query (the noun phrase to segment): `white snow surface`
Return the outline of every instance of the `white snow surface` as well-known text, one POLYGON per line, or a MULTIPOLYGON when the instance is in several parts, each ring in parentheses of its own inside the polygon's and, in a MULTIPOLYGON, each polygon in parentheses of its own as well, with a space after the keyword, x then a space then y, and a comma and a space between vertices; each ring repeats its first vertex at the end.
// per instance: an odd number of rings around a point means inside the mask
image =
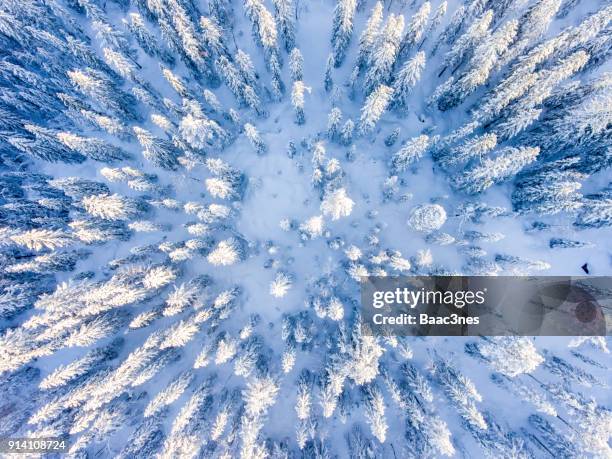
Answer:
MULTIPOLYGON (((242 199, 219 199, 206 190, 206 180, 214 177, 202 160, 191 169, 165 170, 144 159, 137 139, 126 140, 86 127, 72 132, 109 141, 132 154, 133 159, 109 165, 88 160, 80 164, 53 163, 31 159, 30 170, 57 178, 78 177, 106 183, 112 194, 161 202, 160 196, 132 189, 123 181, 110 181, 102 168, 129 166, 158 177, 157 185, 170 188, 177 207, 159 205, 137 220, 151 220, 156 226, 135 233, 127 240, 113 240, 100 245, 73 244, 92 252, 70 272, 55 272, 56 283, 72 282, 79 273, 93 271, 93 281, 106 281, 117 272, 108 263, 128 256, 136 246, 181 244, 132 264, 145 267, 162 262, 176 271, 171 277, 146 278, 147 297, 122 307, 132 318, 163 306, 176 288, 202 274, 212 277, 212 287, 178 313, 158 314, 149 325, 135 330, 124 325, 86 346, 63 347, 26 362, 41 372, 23 388, 11 388, 13 370, 1 374, 0 384, 14 397, 30 397, 25 414, 0 399, 0 437, 69 435, 75 457, 120 457, 151 410, 144 412, 151 402, 168 405, 150 416, 159 423, 163 438, 158 446, 133 457, 403 457, 441 457, 435 438, 425 447, 426 429, 394 398, 384 375, 400 383, 404 398, 416 401, 426 419, 441 418, 447 425, 456 457, 550 457, 611 457, 610 353, 605 349, 608 337, 569 348, 571 337, 526 337, 540 356, 525 372, 503 379, 498 367, 468 354, 466 344, 484 342, 484 338, 435 337, 393 340, 377 338, 369 345, 382 348, 380 357, 366 363, 377 377, 363 385, 343 374, 335 397, 343 396, 330 417, 324 417, 320 399, 335 388, 325 372, 326 367, 342 373, 332 362, 342 323, 350 335, 354 307, 359 300, 359 283, 347 273, 351 261, 344 251, 355 245, 364 253, 357 262, 376 274, 376 264, 367 260, 387 250, 398 251, 412 266, 412 274, 427 274, 430 266, 455 274, 468 273, 466 256, 459 244, 435 245, 426 241, 427 233, 437 229, 459 240, 467 230, 504 234, 504 238, 473 243, 485 251, 484 260, 493 263, 495 254, 506 254, 546 263, 547 271, 523 274, 581 276, 586 262, 591 275, 612 275, 610 226, 577 230, 568 214, 485 217, 479 225, 456 216, 453 210, 470 199, 511 210, 512 181, 496 185, 473 198, 451 188, 447 174, 427 155, 399 174, 401 199, 382 199, 392 156, 406 141, 423 134, 444 136, 470 121, 468 110, 486 94, 482 87, 457 108, 443 113, 424 102, 447 77, 437 77, 447 45, 430 59, 429 50, 461 2, 449 1, 446 16, 424 44, 428 62, 405 110, 386 110, 372 132, 346 145, 326 138, 328 115, 334 105, 357 124, 364 99, 361 89, 351 101, 347 82, 357 56, 359 38, 374 2, 359 2, 351 42, 342 66, 331 71, 337 93, 325 91, 323 78, 329 53, 335 2, 328 0, 294 1, 297 45, 303 55, 304 104, 305 125, 295 124, 287 53, 282 49, 282 79, 286 88, 281 102, 269 101, 261 90, 266 118, 239 104, 226 85, 211 89, 224 109, 239 110, 242 122, 255 126, 268 150, 260 155, 239 127, 234 141, 225 148, 206 148, 206 158, 219 158, 245 175, 246 183, 242 199), (106 363, 112 373, 154 333, 170 331, 166 339, 184 336, 173 327, 210 308, 214 315, 216 297, 238 286, 236 308, 216 328, 202 318, 202 324, 179 350, 180 357, 165 363, 157 374, 140 386, 123 388, 93 412, 82 403, 40 423, 25 423, 37 410, 59 399, 80 382, 49 391, 37 386, 55 370, 120 337, 125 340, 116 357, 106 363), (474 384, 482 400, 473 403, 489 425, 491 420, 500 425, 495 440, 483 441, 489 431, 470 429, 460 405, 449 396, 434 364, 444 360, 474 384), (185 242, 198 238, 186 229, 199 220, 182 207, 187 203, 227 205, 232 215, 219 227, 212 226, 213 249, 230 240, 235 243, 229 256, 207 256, 190 250, 185 242), (336 159, 342 169, 341 186, 352 203, 341 210, 327 212, 324 193, 312 183, 313 155, 302 143, 324 142, 325 161, 336 159), (538 410, 516 386, 530 387, 555 406, 558 416, 540 413, 574 451, 558 440, 555 452, 545 447, 553 442, 528 420, 538 410), (295 434, 301 423, 295 409, 299 380, 304 370, 310 371, 310 409, 308 441, 301 448, 295 434), (177 432, 176 422, 208 378, 212 376, 209 405, 195 413, 201 424, 177 432), (385 442, 370 430, 367 389, 375 386, 384 394, 385 442), (307 314, 313 341, 292 343, 283 334, 285 317, 300 313, 307 314), (406 225, 414 207, 434 205, 445 213, 424 232, 406 225), (238 375, 235 366, 247 353, 244 347, 249 334, 259 338, 261 360, 252 371, 238 375), (406 379, 400 367, 411 363, 433 391, 429 402, 406 379), (551 371, 556 356, 593 377, 591 382, 551 371), (552 250, 548 244, 552 236, 592 243, 584 248, 552 250), (582 397, 577 408, 552 397, 548 383, 582 397), (211 436, 213 422, 225 408, 231 414, 228 428, 214 441, 211 436), (94 419, 107 412, 117 429, 96 436, 94 419), (344 308, 342 315, 312 301, 337 295, 344 308), (574 429, 572 419, 587 420, 591 407, 600 429, 574 429), (323 214, 322 234, 300 230, 300 225, 323 214), (220 340, 238 345, 236 353, 216 362, 220 340), (296 353, 295 366, 283 373, 281 356, 289 350, 296 353), (525 232, 534 221, 544 221, 554 228, 547 232, 525 232), (209 365, 194 369, 194 361, 210 345, 209 365), (353 435, 357 427, 368 445, 357 455, 353 435), (383 141, 396 127, 401 129, 398 141, 390 148, 383 141), (270 287, 281 272, 288 274, 289 287, 270 287), (171 441, 191 443, 191 447, 172 455, 171 441), (597 438, 601 447, 589 449, 579 436, 597 438), (517 447, 515 456, 500 446, 502 437, 517 447), (289 141, 294 141, 298 153, 292 158, 286 153, 289 141), (193 379, 176 381, 187 370, 193 371, 193 379), (434 263, 419 263, 427 249, 434 263), (252 434, 259 446, 245 445, 252 434), (87 426, 76 432, 77 419, 87 426), (425 449, 415 452, 413 440, 425 449), (492 374, 505 380, 497 385, 492 374), (233 390, 239 395, 229 404, 233 390)), ((270 73, 240 1, 233 1, 233 28, 223 32, 233 55, 238 47, 251 56, 262 87, 270 87, 270 73)), ((183 101, 162 76, 157 60, 146 55, 131 38, 137 52, 138 75, 179 106, 183 101)), ((563 18, 554 19, 542 39, 549 38, 601 8, 605 2, 582 0, 563 18)), ((100 3, 110 24, 124 31, 121 19, 138 10, 136 1, 124 8, 110 1, 100 3)), ((403 14, 407 22, 423 2, 399 0, 384 3, 384 21, 391 13, 403 14)), ((173 72, 183 78, 203 106, 203 89, 177 55, 173 72)), ((91 17, 66 9, 92 40, 93 50, 102 57, 104 47, 91 28, 91 17)), ((43 310, 31 309, 1 323, 0 334, 20 328, 43 310)), ((612 178, 609 168, 592 175, 583 185, 582 194, 601 190, 612 178)), ((135 123, 162 139, 167 134, 150 120, 156 110, 139 103, 144 121, 135 123)), ((610 70, 608 62, 572 79, 586 82, 610 70)), ((149 30, 163 43, 160 28, 147 20, 149 30)), ((518 14, 534 2, 514 1, 518 14)), ((207 2, 194 1, 199 11, 208 12, 207 2)), ((515 273, 498 266, 497 275, 515 273)), ((126 79, 121 88, 128 91, 133 84, 126 79)), ((432 13, 441 4, 433 0, 432 13)), ((273 2, 264 6, 273 13, 273 2)))

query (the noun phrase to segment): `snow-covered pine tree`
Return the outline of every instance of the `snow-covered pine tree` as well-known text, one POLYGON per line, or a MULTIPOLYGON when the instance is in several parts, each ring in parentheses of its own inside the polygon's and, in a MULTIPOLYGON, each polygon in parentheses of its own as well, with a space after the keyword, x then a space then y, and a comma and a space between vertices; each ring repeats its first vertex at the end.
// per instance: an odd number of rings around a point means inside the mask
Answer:
POLYGON ((519 26, 517 36, 517 40, 510 49, 508 55, 503 58, 501 65, 509 62, 524 51, 545 33, 549 26, 551 21, 559 9, 562 0, 540 0, 528 8, 519 20, 519 26))
POLYGON ((157 57, 169 65, 173 65, 175 61, 174 56, 160 45, 156 38, 147 28, 144 20, 139 13, 129 13, 129 21, 124 19, 124 22, 136 40, 143 51, 151 57, 157 57))
POLYGON ((324 79, 324 85, 325 91, 329 92, 333 89, 334 83, 332 77, 332 72, 334 60, 333 54, 329 54, 326 64, 324 79))
POLYGON ((460 5, 455 11, 446 27, 439 36, 434 45, 431 52, 432 57, 436 54, 440 46, 449 45, 455 41, 467 16, 467 9, 465 5, 460 5))
POLYGON ((385 139, 385 145, 388 147, 392 147, 397 141, 401 132, 401 128, 395 128, 385 139))
POLYGON ((356 64, 360 69, 364 69, 366 65, 370 60, 372 52, 378 40, 378 37, 383 18, 383 2, 377 1, 372 9, 372 10, 365 26, 360 36, 359 43, 359 51, 356 64))
POLYGON ((244 126, 245 133, 251 144, 257 153, 258 155, 262 155, 266 153, 267 149, 266 145, 261 138, 257 130, 254 126, 247 122, 244 126))
POLYGON ((334 63, 335 67, 339 67, 343 62, 353 34, 353 22, 357 4, 357 0, 338 0, 334 10, 331 41, 334 58, 334 63))
POLYGON ((327 134, 328 138, 335 141, 338 137, 341 129, 340 124, 342 120, 342 114, 341 110, 337 107, 333 107, 328 116, 327 129, 327 134))
POLYGON ((291 78, 294 81, 299 81, 303 80, 303 57, 301 51, 297 48, 293 48, 290 53, 289 62, 289 66, 291 78))
POLYGON ((275 13, 276 22, 278 23, 281 35, 287 52, 291 51, 295 45, 295 26, 293 17, 294 15, 294 6, 292 0, 274 0, 273 2, 275 13))
POLYGON ((362 108, 359 123, 359 130, 362 135, 371 132, 380 118, 387 109, 391 101, 393 94, 393 89, 387 86, 381 84, 374 90, 370 94, 367 98, 362 108))
POLYGON ((24 127, 27 135, 17 134, 10 135, 7 139, 8 143, 20 151, 36 158, 51 162, 79 163, 84 161, 85 157, 76 151, 63 144, 57 137, 57 132, 32 124, 26 124, 24 127))
POLYGON ((135 103, 134 98, 119 89, 111 79, 100 71, 89 68, 82 69, 84 70, 77 69, 66 72, 76 90, 88 97, 90 97, 104 109, 108 110, 120 118, 130 120, 137 120, 138 116, 135 111, 135 103))
POLYGON ((85 138, 69 132, 61 132, 57 134, 58 140, 69 148, 80 153, 84 156, 91 159, 102 162, 111 163, 122 160, 128 159, 129 155, 125 151, 120 148, 96 138, 85 138))
POLYGON ((391 76, 394 65, 397 59, 404 26, 404 19, 402 15, 397 16, 391 13, 384 27, 378 36, 374 46, 371 52, 367 70, 364 79, 364 90, 368 94, 381 84, 387 84, 391 76))
POLYGON ((273 54, 279 59, 278 36, 278 32, 275 21, 273 16, 260 0, 249 0, 244 3, 245 12, 252 24, 254 37, 259 45, 263 48, 266 61, 269 66, 269 59, 273 54))
POLYGON ((209 52, 214 56, 224 55, 228 55, 227 47, 224 41, 224 35, 220 26, 212 19, 208 17, 202 16, 199 21, 200 27, 202 31, 201 35, 206 49, 209 52))
POLYGON ((542 356, 537 352, 531 341, 523 337, 497 337, 493 338, 489 338, 479 346, 480 353, 489 361, 491 366, 497 371, 505 375, 513 378, 524 373, 530 373, 539 365, 543 362, 542 356))
POLYGON ((394 96, 394 104, 397 106, 406 106, 412 90, 418 82, 425 65, 425 53, 421 50, 411 59, 405 62, 395 75, 392 87, 394 96))
POLYGON ((391 161, 393 170, 396 174, 403 171, 411 164, 419 160, 427 150, 430 145, 430 138, 426 135, 421 135, 421 136, 411 139, 399 150, 394 154, 391 161))
POLYGON ((443 167, 449 167, 466 162, 473 158, 483 159, 485 155, 494 149, 497 145, 497 136, 493 133, 488 133, 481 136, 474 136, 456 147, 450 149, 446 148, 436 151, 435 158, 443 167))
POLYGON ((512 194, 512 201, 514 210, 520 212, 536 212, 543 215, 555 214, 561 212, 574 213, 582 207, 582 195, 579 191, 582 186, 581 181, 585 180, 587 175, 572 171, 551 170, 531 174, 526 177, 521 177, 515 184, 515 188, 512 194))
POLYGON ((406 32, 401 40, 400 49, 398 54, 400 59, 405 56, 408 55, 412 47, 420 41, 425 31, 431 10, 431 5, 429 1, 425 1, 421 6, 406 24, 406 32))
POLYGON ((487 10, 484 14, 473 23, 455 42, 452 47, 445 56, 444 63, 444 67, 440 73, 441 75, 448 67, 454 73, 456 67, 464 60, 472 55, 476 47, 489 32, 489 28, 492 21, 493 15, 492 10, 487 10))
POLYGON ((433 16, 425 33, 423 34, 423 38, 420 43, 418 49, 421 49, 424 43, 429 37, 433 36, 433 33, 440 24, 443 18, 447 11, 448 6, 448 2, 445 0, 438 6, 434 12, 433 16))
POLYGON ((452 185, 457 189, 472 194, 479 193, 497 183, 507 180, 521 170, 526 165, 536 160, 539 151, 539 147, 523 147, 519 148, 509 147, 500 150, 494 159, 485 159, 481 165, 465 171, 453 178, 452 185))
POLYGON ((304 96, 304 92, 310 92, 311 88, 306 86, 303 81, 299 80, 294 82, 292 90, 291 99, 295 114, 295 120, 296 124, 300 125, 305 123, 304 104, 305 103, 304 96))
POLYGON ((135 126, 133 129, 138 140, 143 149, 142 153, 144 157, 155 165, 163 168, 172 170, 177 168, 178 164, 177 158, 179 154, 178 149, 171 143, 167 140, 155 137, 145 129, 135 126))
POLYGON ((438 106, 440 110, 447 110, 459 104, 479 86, 485 83, 499 58, 503 56, 516 35, 518 24, 517 20, 511 20, 502 26, 476 47, 472 57, 468 63, 466 71, 457 80, 451 87, 438 101, 438 106))
POLYGON ((583 201, 580 208, 580 212, 575 220, 574 225, 579 228, 599 228, 612 225, 612 194, 610 191, 610 185, 608 188, 598 193, 587 195, 583 201))

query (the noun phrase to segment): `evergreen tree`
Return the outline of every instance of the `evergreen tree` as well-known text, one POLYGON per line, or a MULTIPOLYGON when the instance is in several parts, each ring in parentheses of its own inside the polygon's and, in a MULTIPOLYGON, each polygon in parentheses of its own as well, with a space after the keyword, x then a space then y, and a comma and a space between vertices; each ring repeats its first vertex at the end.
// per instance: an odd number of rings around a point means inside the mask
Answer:
POLYGON ((122 77, 133 81, 137 79, 136 75, 136 71, 142 68, 140 65, 127 56, 119 52, 117 52, 109 48, 104 48, 103 51, 104 60, 114 71, 122 77))
POLYGON ((96 14, 97 17, 92 21, 92 29, 96 32, 96 36, 100 41, 101 45, 103 48, 107 47, 126 55, 134 55, 134 51, 130 48, 128 39, 124 33, 116 29, 110 24, 100 15, 96 14))
POLYGON ((274 0, 273 3, 275 10, 275 17, 280 29, 280 33, 283 38, 285 49, 288 52, 294 48, 295 44, 295 26, 293 18, 293 12, 294 6, 291 0, 274 0))
POLYGON ((366 65, 370 60, 371 55, 377 41, 381 26, 383 17, 383 7, 382 2, 377 1, 372 10, 359 40, 359 51, 357 59, 357 65, 360 69, 364 69, 366 65))
POLYGON ((551 238, 549 241, 549 248, 554 249, 563 249, 584 248, 593 247, 593 244, 589 242, 573 240, 564 238, 551 238))
POLYGON ((235 62, 238 68, 239 72, 245 83, 255 88, 258 86, 258 80, 259 78, 256 72, 251 58, 249 54, 240 49, 237 52, 235 58, 235 62))
POLYGON ((538 354, 532 342, 526 338, 522 337, 493 337, 485 339, 485 342, 478 346, 481 354, 495 370, 509 377, 514 378, 521 374, 533 372, 544 360, 542 356, 538 354))
POLYGON ((50 180, 48 183, 54 188, 60 189, 65 195, 77 200, 79 200, 84 196, 91 194, 100 194, 109 193, 109 189, 105 184, 76 177, 66 177, 64 178, 50 180))
POLYGON ((342 113, 340 109, 336 107, 333 107, 328 116, 327 131, 327 135, 332 141, 338 138, 340 131, 340 123, 342 119, 342 113))
POLYGON ((86 211, 92 216, 110 220, 129 220, 135 217, 142 216, 147 210, 147 204, 141 200, 129 198, 115 194, 112 195, 104 194, 87 196, 82 199, 82 203, 86 211))
POLYGON ((84 156, 97 161, 110 163, 130 158, 130 156, 122 149, 98 139, 81 137, 75 134, 66 132, 61 132, 57 134, 58 140, 69 148, 80 153, 84 156))
POLYGON ((409 165, 419 160, 430 146, 430 138, 426 135, 422 135, 406 142, 406 144, 398 151, 393 155, 392 162, 393 172, 398 173, 406 170, 409 165))
POLYGON ((245 102, 245 97, 243 93, 243 89, 244 83, 238 71, 232 62, 225 56, 220 56, 215 62, 217 70, 222 80, 227 86, 238 101, 243 103, 245 102))
POLYGON ((355 0, 339 0, 335 8, 332 29, 332 35, 331 42, 333 51, 335 67, 339 67, 342 63, 344 59, 353 34, 353 22, 357 4, 355 0))
POLYGON ((294 158, 297 154, 297 148, 294 141, 292 140, 288 142, 287 149, 287 156, 290 158, 294 158))
POLYGON ((211 0, 208 4, 210 14, 215 20, 218 24, 225 28, 228 28, 232 26, 233 19, 233 10, 231 4, 228 0, 211 0))
POLYGON ((327 193, 320 207, 323 215, 331 215, 332 220, 336 220, 342 217, 349 216, 355 203, 348 197, 344 188, 340 188, 332 192, 327 193))
POLYGON ((573 224, 579 228, 599 228, 612 225, 612 194, 609 186, 607 189, 599 193, 587 195, 582 203, 581 210, 573 224))
POLYGON ((561 81, 567 78, 584 66, 588 60, 588 56, 584 51, 579 51, 561 60, 551 70, 542 70, 538 75, 539 77, 524 96, 505 110, 505 119, 497 124, 497 133, 498 137, 510 138, 522 131, 530 125, 540 116, 542 109, 536 107, 542 103, 552 92, 553 88, 561 81))
POLYGON ((244 85, 242 88, 242 96, 245 104, 256 112, 258 116, 263 116, 266 114, 265 109, 262 108, 261 101, 257 93, 253 87, 249 85, 244 85))
POLYGON ((415 57, 407 61, 398 72, 393 83, 394 104, 398 106, 406 106, 412 90, 417 83, 425 66, 425 53, 421 51, 415 55, 415 57))
POLYGON ((418 49, 420 49, 426 40, 431 36, 432 36, 434 31, 438 27, 447 11, 448 4, 446 0, 437 7, 427 29, 427 31, 423 34, 423 38, 420 43, 418 49))
POLYGON ((386 434, 388 427, 385 418, 385 406, 382 394, 374 385, 370 385, 366 391, 366 419, 370 425, 372 434, 375 436, 380 443, 384 443, 386 439, 386 434))
POLYGON ((53 250, 71 245, 73 241, 70 235, 60 230, 44 230, 34 229, 20 234, 16 234, 9 237, 11 241, 19 245, 26 247, 31 250, 40 251, 44 249, 49 249, 53 250))
POLYGON ((518 23, 516 20, 512 20, 502 26, 479 45, 476 48, 472 57, 468 63, 466 71, 438 101, 438 106, 440 110, 447 110, 459 104, 479 86, 485 83, 499 58, 504 55, 516 34, 518 23))
POLYGON ((349 118, 344 124, 340 133, 341 141, 344 145, 349 145, 352 143, 355 126, 354 122, 349 118))
POLYGON ((198 37, 197 28, 185 5, 178 1, 170 1, 166 16, 168 20, 172 25, 175 32, 180 42, 179 46, 184 58, 184 62, 198 75, 202 75, 212 86, 216 85, 216 77, 209 54, 204 50, 198 37))
POLYGON ((99 71, 89 68, 82 70, 77 69, 67 72, 68 76, 76 89, 84 95, 90 97, 100 105, 104 109, 108 110, 119 117, 120 119, 137 120, 138 117, 134 110, 135 102, 133 98, 116 87, 112 80, 99 71))
POLYGON ((451 167, 468 161, 474 158, 483 159, 487 153, 493 150, 497 145, 497 136, 493 133, 489 133, 481 136, 476 136, 464 142, 460 145, 450 149, 446 148, 441 151, 436 152, 436 160, 444 167, 451 167))
POLYGON ((201 35, 205 44, 206 50, 210 50, 213 56, 226 55, 228 54, 227 47, 224 41, 224 37, 222 29, 213 19, 203 16, 200 19, 200 27, 202 31, 201 35))
POLYGON ((173 65, 175 61, 173 55, 161 47, 154 35, 149 32, 146 27, 143 19, 141 15, 137 13, 129 13, 129 21, 125 20, 124 21, 130 31, 144 52, 151 57, 157 57, 169 65, 173 65))
POLYGON ((523 147, 519 148, 507 147, 498 152, 498 155, 493 159, 485 159, 481 165, 465 171, 453 179, 452 184, 456 189, 472 194, 480 193, 495 184, 506 180, 510 178, 518 172, 526 165, 534 161, 539 153, 539 147, 523 147))
MULTIPOLYGON (((424 233, 430 233, 441 228, 444 224, 446 222, 447 216, 445 209, 436 203, 431 205, 423 205, 417 206, 411 210, 408 222, 408 226, 417 231, 424 233)), ((432 262, 423 262, 422 256, 420 260, 416 260, 418 265, 428 265, 432 262)))
POLYGON ((57 139, 57 134, 52 130, 31 124, 26 124, 24 127, 28 135, 13 135, 8 137, 8 142, 18 150, 32 156, 46 161, 55 162, 59 161, 69 163, 79 163, 84 161, 85 157, 76 151, 65 145, 57 139))
POLYGON ((301 52, 298 47, 291 49, 289 65, 291 77, 292 80, 295 81, 303 80, 303 57, 301 52))
POLYGON ((181 119, 179 126, 179 132, 182 138, 193 148, 198 149, 202 149, 209 146, 218 148, 225 146, 229 139, 228 133, 214 120, 207 117, 198 103, 192 100, 188 106, 189 113, 181 119))
POLYGON ((326 92, 330 92, 332 89, 334 85, 332 77, 332 71, 334 59, 332 54, 331 53, 328 57, 326 65, 324 80, 324 87, 326 91, 326 92))
POLYGON ((583 174, 570 171, 565 172, 557 171, 535 173, 518 181, 512 194, 513 209, 518 212, 536 212, 543 215, 565 212, 574 213, 582 207, 582 196, 579 191, 583 185, 579 183, 587 177, 583 174))
POLYGON ((294 81, 293 86, 291 97, 291 101, 295 111, 295 120, 296 124, 300 125, 305 123, 304 104, 304 92, 306 91, 310 92, 310 88, 304 85, 303 81, 294 81))
POLYGON ((505 63, 518 56, 545 33, 549 26, 551 21, 559 9, 562 0, 540 0, 529 7, 519 20, 519 24, 516 43, 511 47, 510 51, 503 61, 505 63))
POLYGON ((512 275, 527 275, 534 271, 540 271, 550 269, 551 265, 545 261, 532 260, 514 256, 501 254, 495 254, 495 263, 499 265, 512 275))
POLYGON ((155 165, 163 168, 172 170, 178 168, 178 163, 177 159, 178 155, 178 150, 168 141, 154 136, 149 132, 144 129, 135 126, 133 129, 138 140, 143 149, 142 153, 144 157, 155 165))
POLYGON ((279 54, 277 41, 278 33, 273 16, 260 0, 248 0, 245 4, 245 12, 252 24, 254 35, 259 45, 263 48, 267 64, 271 56, 275 54, 278 60, 279 54))
POLYGON ((204 89, 203 94, 203 96, 205 101, 213 112, 213 113, 217 113, 217 114, 221 112, 223 108, 220 102, 215 94, 211 91, 207 89, 204 89))
POLYGON ((483 416, 477 409, 476 402, 482 401, 482 397, 478 392, 472 381, 463 375, 448 363, 440 359, 434 362, 433 373, 436 379, 443 388, 445 393, 460 415, 470 428, 483 430, 487 430, 488 426, 483 416))
POLYGON ((565 436, 557 431, 549 422, 539 415, 529 415, 529 422, 538 432, 537 440, 540 445, 544 445, 545 450, 550 454, 562 454, 560 455, 573 454, 574 446, 565 436))
POLYGON ((366 134, 372 131, 378 121, 389 105, 393 94, 393 89, 387 86, 381 84, 368 96, 361 110, 361 114, 359 124, 359 129, 362 134, 366 134))
POLYGON ((272 74, 272 80, 271 82, 273 98, 277 101, 280 101, 284 92, 284 85, 282 81, 280 64, 274 54, 270 59, 270 70, 272 74))
POLYGON ((385 139, 385 145, 388 147, 392 147, 397 141, 399 137, 401 131, 400 128, 395 128, 385 139))
POLYGON ((244 125, 245 133, 251 144, 256 151, 258 155, 262 155, 266 153, 267 149, 266 145, 261 138, 257 130, 253 125, 247 123, 244 125))
POLYGON ((612 94, 609 90, 602 93, 596 92, 576 105, 561 109, 559 115, 553 118, 537 138, 541 143, 546 155, 551 156, 573 145, 588 146, 593 145, 602 140, 605 132, 607 107, 612 99, 612 94))
POLYGON ((167 81, 174 90, 182 97, 191 97, 190 91, 186 82, 180 77, 173 73, 170 69, 160 66, 162 74, 167 81))
POLYGON ((467 57, 471 56, 476 46, 483 38, 487 36, 493 16, 492 10, 488 10, 468 28, 464 34, 459 37, 445 56, 444 63, 444 68, 440 74, 442 74, 447 67, 453 69, 457 66, 467 57))
POLYGON ((455 11, 444 31, 441 33, 433 47, 431 52, 432 56, 435 55, 439 47, 445 44, 451 44, 456 40, 467 14, 465 5, 460 5, 455 11))
POLYGON ((431 5, 429 1, 425 1, 421 6, 417 12, 411 17, 406 26, 406 32, 401 42, 400 46, 399 55, 400 59, 404 56, 408 54, 412 47, 420 41, 425 31, 431 10, 431 5))
POLYGON ((396 16, 391 14, 380 34, 371 55, 369 66, 364 79, 364 89, 368 94, 374 90, 379 84, 386 84, 391 76, 392 70, 399 51, 400 42, 404 26, 404 19, 402 15, 396 16))
MULTIPOLYGON (((240 199, 243 192, 244 178, 240 172, 234 169, 219 159, 207 159, 206 165, 214 177, 205 180, 206 188, 213 197, 223 199, 240 199)), ((210 217, 207 215, 202 214, 205 220, 210 217)))

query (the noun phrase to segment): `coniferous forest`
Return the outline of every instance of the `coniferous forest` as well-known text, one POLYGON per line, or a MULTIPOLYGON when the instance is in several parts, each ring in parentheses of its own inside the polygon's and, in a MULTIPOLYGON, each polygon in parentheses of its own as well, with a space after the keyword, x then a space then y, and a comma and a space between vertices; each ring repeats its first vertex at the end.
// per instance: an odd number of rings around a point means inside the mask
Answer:
POLYGON ((362 276, 433 275, 612 275, 612 2, 603 0, 0 0, 0 438, 66 438, 69 458, 521 458, 612 458, 612 416, 609 339, 605 337, 376 337, 363 332, 359 294, 362 276))

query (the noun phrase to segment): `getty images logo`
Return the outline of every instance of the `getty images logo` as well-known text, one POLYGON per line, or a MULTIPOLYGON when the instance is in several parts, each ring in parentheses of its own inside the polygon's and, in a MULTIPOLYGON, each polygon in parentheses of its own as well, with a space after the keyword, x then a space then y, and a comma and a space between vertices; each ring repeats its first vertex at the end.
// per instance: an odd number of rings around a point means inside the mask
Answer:
POLYGON ((372 306, 377 309, 392 305, 402 305, 413 309, 420 305, 452 305, 460 309, 466 306, 475 304, 480 305, 485 303, 487 288, 475 291, 469 290, 457 290, 451 291, 427 290, 424 288, 417 290, 406 287, 398 287, 393 290, 374 291, 372 297, 372 306))
POLYGON ((607 336, 608 330, 604 310, 612 305, 612 277, 528 276, 420 276, 378 277, 366 277, 361 285, 362 312, 366 321, 371 321, 372 333, 379 334, 390 332, 403 335, 422 336, 429 335, 450 336, 455 334, 497 336, 607 336), (460 330, 430 328, 429 318, 425 327, 419 327, 422 314, 436 319, 436 324, 443 319, 457 315, 466 318, 479 318, 471 326, 460 330), (388 318, 381 327, 377 327, 381 315, 388 318), (409 316, 415 319, 400 321, 391 318, 409 316))

